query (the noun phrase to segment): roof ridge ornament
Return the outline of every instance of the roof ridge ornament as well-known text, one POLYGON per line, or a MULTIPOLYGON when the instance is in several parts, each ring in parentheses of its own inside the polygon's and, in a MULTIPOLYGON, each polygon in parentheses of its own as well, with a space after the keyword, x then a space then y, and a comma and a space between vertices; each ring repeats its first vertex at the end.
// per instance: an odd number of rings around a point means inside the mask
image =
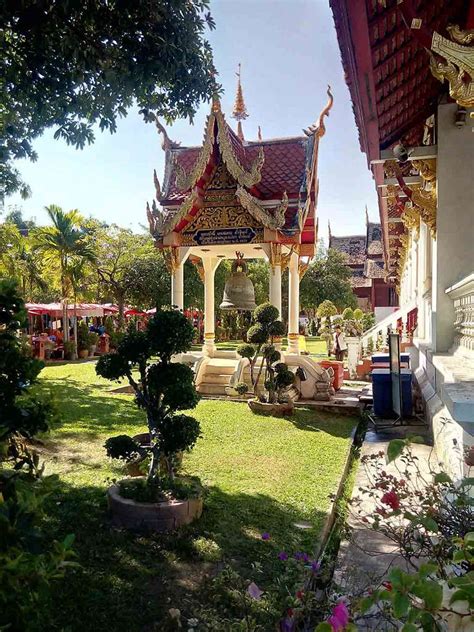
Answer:
POLYGON ((288 207, 289 200, 286 191, 283 194, 282 199, 274 214, 272 214, 262 206, 259 200, 253 196, 243 187, 239 185, 236 190, 236 196, 243 208, 249 212, 252 216, 266 227, 270 229, 275 230, 282 228, 285 223, 285 214, 288 207))
POLYGON ((172 141, 169 137, 165 128, 155 115, 155 124, 157 128, 159 134, 163 134, 162 146, 162 150, 166 151, 177 148, 181 145, 179 142, 172 141))
POLYGON ((324 123, 324 117, 329 115, 330 111, 332 108, 334 99, 331 91, 331 87, 329 84, 327 88, 328 101, 326 105, 321 112, 319 116, 317 124, 315 123, 307 128, 303 130, 304 134, 309 137, 314 135, 320 138, 325 135, 326 129, 324 123))

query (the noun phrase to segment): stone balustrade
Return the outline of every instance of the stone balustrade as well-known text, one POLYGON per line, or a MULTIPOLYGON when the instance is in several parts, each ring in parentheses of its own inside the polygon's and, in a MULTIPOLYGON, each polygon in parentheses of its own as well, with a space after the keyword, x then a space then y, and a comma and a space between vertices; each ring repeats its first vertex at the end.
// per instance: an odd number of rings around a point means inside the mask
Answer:
POLYGON ((446 290, 446 294, 453 300, 455 314, 454 323, 454 341, 453 352, 474 357, 474 272, 462 280, 446 290))

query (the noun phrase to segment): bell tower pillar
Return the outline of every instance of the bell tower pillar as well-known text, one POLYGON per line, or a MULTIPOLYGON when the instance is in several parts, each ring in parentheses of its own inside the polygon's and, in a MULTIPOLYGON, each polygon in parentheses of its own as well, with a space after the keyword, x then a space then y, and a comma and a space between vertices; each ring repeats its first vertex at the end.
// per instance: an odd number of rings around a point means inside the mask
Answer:
POLYGON ((215 289, 215 272, 220 263, 220 259, 213 257, 203 257, 204 281, 204 342, 203 351, 205 355, 212 357, 215 351, 215 289))
POLYGON ((276 243, 270 243, 269 259, 270 265, 269 302, 278 309, 280 318, 282 317, 282 283, 281 279, 282 275, 281 245, 276 243))
POLYGON ((290 353, 299 354, 299 313, 300 309, 299 300, 299 283, 300 279, 299 274, 299 253, 293 252, 290 257, 289 262, 289 294, 288 317, 288 352, 290 353))

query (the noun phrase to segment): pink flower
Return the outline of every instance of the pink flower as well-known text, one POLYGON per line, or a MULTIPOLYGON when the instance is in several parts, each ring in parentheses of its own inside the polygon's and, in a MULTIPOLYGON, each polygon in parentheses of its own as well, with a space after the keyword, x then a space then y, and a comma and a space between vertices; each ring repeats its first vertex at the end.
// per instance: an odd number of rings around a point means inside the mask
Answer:
POLYGON ((258 586, 253 582, 248 586, 247 591, 250 597, 255 600, 260 600, 262 595, 264 591, 260 590, 258 586))
POLYGON ((339 602, 333 609, 331 615, 328 620, 328 623, 331 625, 333 632, 339 632, 344 630, 349 621, 349 613, 347 607, 344 602, 339 602))
POLYGON ((383 503, 389 506, 394 510, 395 510, 399 509, 400 505, 399 497, 398 496, 395 491, 391 490, 393 491, 387 492, 382 496, 381 501, 383 503))
POLYGON ((270 534, 266 532, 263 532, 261 536, 262 540, 266 541, 269 540, 270 540, 270 534))

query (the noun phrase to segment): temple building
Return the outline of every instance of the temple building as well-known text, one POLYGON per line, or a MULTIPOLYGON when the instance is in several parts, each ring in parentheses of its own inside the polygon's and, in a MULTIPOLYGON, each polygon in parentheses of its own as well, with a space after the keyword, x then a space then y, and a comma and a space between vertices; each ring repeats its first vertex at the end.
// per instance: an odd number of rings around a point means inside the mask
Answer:
POLYGON ((377 322, 394 311, 398 305, 398 301, 394 285, 386 281, 386 272, 383 251, 383 245, 381 224, 369 221, 366 208, 366 233, 361 235, 337 236, 332 234, 330 222, 328 226, 329 230, 329 247, 341 252, 345 256, 346 264, 351 273, 351 283, 353 291, 357 298, 359 307, 365 311, 373 311, 377 322))
MULTIPOLYGON (((183 309, 184 297, 184 262, 189 259, 197 268, 204 284, 204 357, 197 373, 196 383, 199 391, 205 393, 221 393, 232 380, 238 380, 242 360, 233 352, 223 352, 216 349, 215 330, 214 275, 222 259, 233 259, 235 271, 241 275, 247 259, 264 258, 270 265, 269 298, 288 326, 288 347, 282 356, 286 363, 300 366, 305 364, 309 380, 307 390, 324 372, 317 363, 299 355, 299 283, 315 253, 317 238, 318 156, 320 139, 325 135, 324 121, 332 106, 333 99, 328 87, 328 101, 317 122, 306 129, 304 135, 287 138, 262 139, 260 130, 257 140, 245 140, 242 122, 247 115, 239 78, 233 116, 238 123, 235 132, 226 120, 218 97, 214 98, 206 124, 202 146, 184 147, 170 139, 161 123, 157 122, 158 131, 162 134, 165 154, 165 169, 162 187, 155 171, 156 202, 146 208, 149 224, 157 247, 162 250, 172 276, 171 304, 183 309), (289 290, 288 313, 282 315, 282 273, 287 267, 289 272, 289 290)), ((236 309, 249 309, 247 299, 236 309)), ((228 298, 222 303, 228 308, 228 298)))
POLYGON ((428 2, 413 0, 330 0, 346 77, 351 96, 361 147, 373 176, 378 197, 385 263, 389 277, 396 285, 400 299, 400 308, 363 335, 362 345, 390 328, 403 328, 428 419, 431 423, 437 454, 447 472, 457 479, 462 475, 465 451, 474 443, 474 44, 474 0, 435 0, 428 2))

